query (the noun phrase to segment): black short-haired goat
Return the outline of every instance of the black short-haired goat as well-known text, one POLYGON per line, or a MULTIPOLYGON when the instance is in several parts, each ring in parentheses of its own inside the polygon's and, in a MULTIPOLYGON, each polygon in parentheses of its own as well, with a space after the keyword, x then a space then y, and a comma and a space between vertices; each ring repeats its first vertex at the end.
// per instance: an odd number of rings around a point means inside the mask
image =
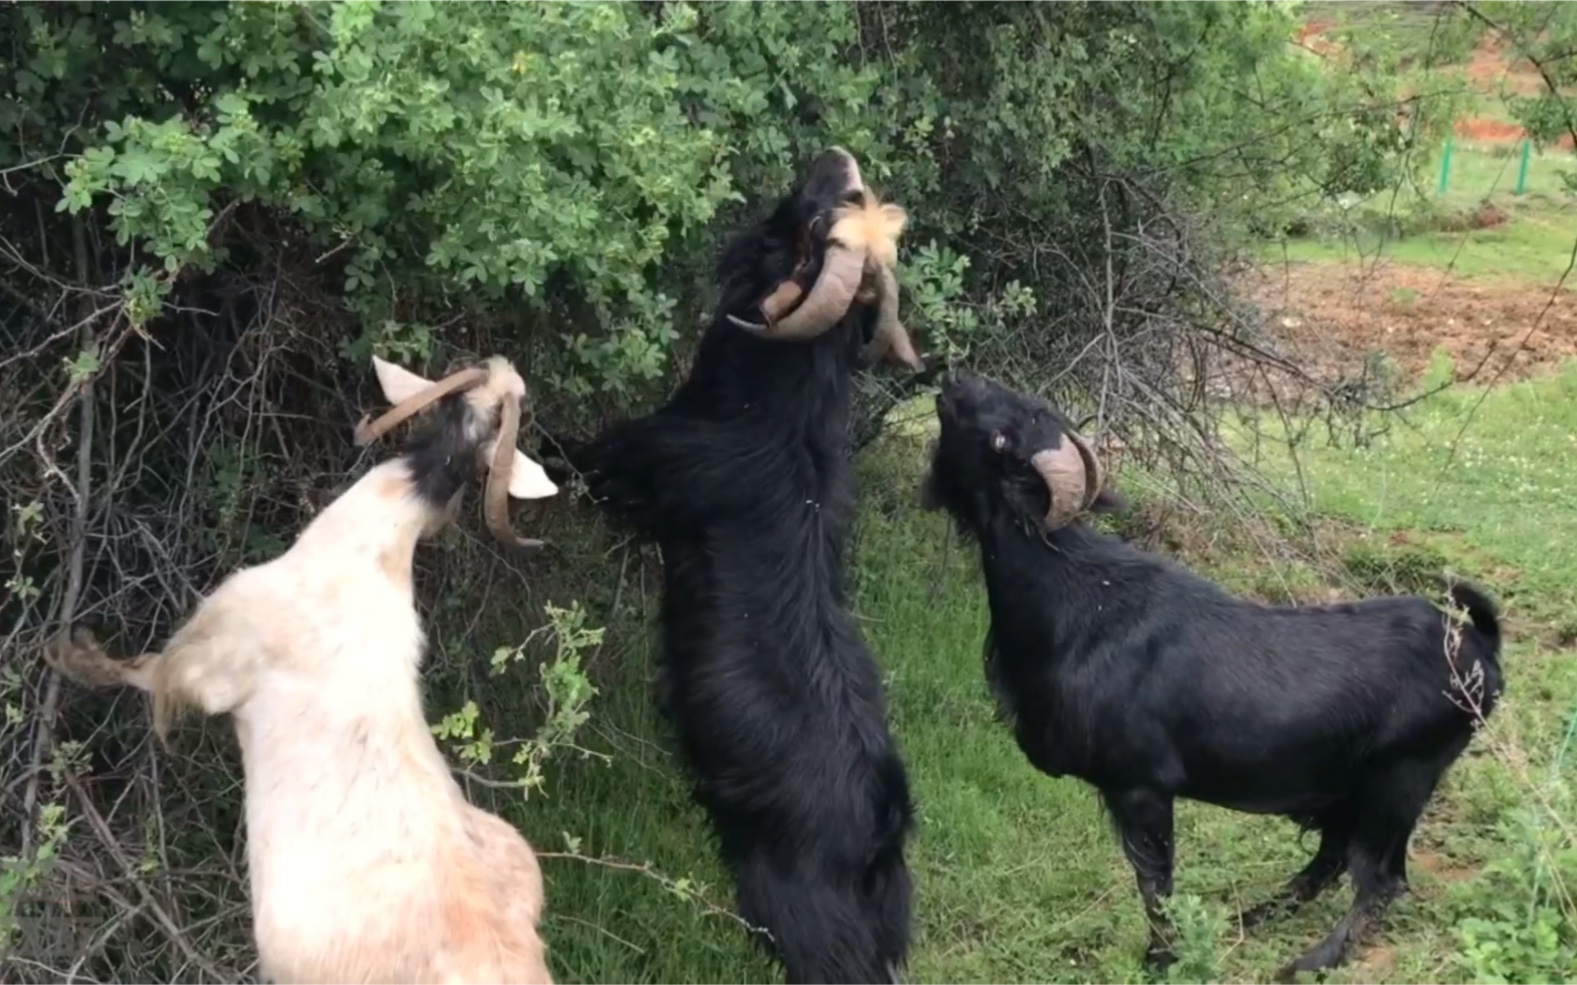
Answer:
POLYGON ((896 314, 895 252, 905 213, 874 199, 851 156, 836 148, 818 158, 806 180, 765 219, 727 245, 720 265, 721 301, 687 380, 665 406, 649 416, 614 426, 589 443, 561 442, 567 464, 584 475, 593 499, 658 542, 665 571, 662 616, 663 701, 735 879, 741 917, 771 936, 766 942, 793 982, 889 982, 904 962, 910 933, 911 882, 903 854, 913 815, 906 773, 889 733, 879 669, 846 605, 843 563, 855 505, 848 417, 856 362, 884 354, 913 367, 917 360, 896 314))
POLYGON ((1249 923, 1273 909, 1311 900, 1347 871, 1356 887, 1353 907, 1325 939, 1280 972, 1332 967, 1406 885, 1406 845, 1440 778, 1469 744, 1476 722, 1489 715, 1501 690, 1500 633, 1494 604, 1478 590, 1459 582, 1449 589, 1454 605, 1466 611, 1471 625, 1458 625, 1422 597, 1399 597, 1320 607, 1273 607, 1242 601, 1169 561, 1087 528, 1080 517, 1117 506, 1091 448, 1050 405, 978 377, 960 376, 947 380, 936 402, 941 427, 924 496, 979 543, 991 617, 984 653, 988 682, 1030 763, 1051 776, 1073 775, 1097 787, 1134 869, 1151 927, 1149 959, 1163 964, 1171 958, 1159 902, 1172 888, 1174 799, 1181 797, 1253 813, 1283 815, 1321 834, 1316 856, 1287 885, 1287 898, 1250 910, 1249 923))

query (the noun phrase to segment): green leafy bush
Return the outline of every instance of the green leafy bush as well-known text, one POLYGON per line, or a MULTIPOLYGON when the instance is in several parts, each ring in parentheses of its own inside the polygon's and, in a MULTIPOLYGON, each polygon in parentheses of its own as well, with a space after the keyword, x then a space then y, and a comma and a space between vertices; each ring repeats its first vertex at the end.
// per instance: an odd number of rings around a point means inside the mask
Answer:
MULTIPOLYGON (((912 213, 903 253, 904 316, 935 363, 963 362, 1154 432, 1149 449, 1200 455, 1203 380, 1183 374, 1178 353, 1220 344, 1241 326, 1224 271, 1245 232, 1276 233, 1321 202, 1398 183, 1422 162, 1405 150, 1444 118, 1423 98, 1405 128, 1392 112, 1402 77, 1382 57, 1331 73, 1289 43, 1296 11, 1287 4, 755 4, 350 3, 3 4, 0 12, 0 329, 0 479, 15 570, 1 604, 8 648, 30 654, 62 624, 88 617, 112 625, 131 653, 164 637, 198 594, 237 566, 273 555, 368 463, 348 442, 373 351, 416 367, 501 351, 525 372, 539 415, 569 428, 650 405, 681 375, 711 301, 712 269, 722 238, 789 186, 805 159, 834 143, 853 150, 872 184, 912 213)), ((42 846, 107 887, 132 878, 161 909, 190 917, 190 940, 154 919, 120 933, 112 897, 51 916, 83 939, 115 936, 114 949, 84 957, 83 976, 238 979, 248 964, 242 889, 212 858, 234 852, 236 770, 225 746, 158 760, 131 714, 106 719, 61 698, 28 662, 0 729, 0 758, 22 764, 0 831, 66 831, 59 844, 34 838, 7 872, 46 881, 42 846), (45 753, 80 741, 131 779, 85 836, 45 753), (118 854, 192 876, 168 881, 118 868, 118 854), (58 803, 67 817, 38 818, 38 805, 58 803), (151 837, 145 819, 187 837, 151 837)), ((606 620, 592 598, 605 584, 603 553, 575 549, 531 562, 530 590, 585 603, 548 611, 526 591, 494 592, 498 558, 457 534, 422 554, 421 588, 438 656, 429 674, 443 733, 471 768, 536 788, 584 723, 596 669, 561 651, 529 695, 549 731, 522 762, 499 756, 492 698, 472 677, 502 645, 506 668, 544 618, 570 637, 606 620)), ((864 436, 917 382, 866 386, 864 436)))

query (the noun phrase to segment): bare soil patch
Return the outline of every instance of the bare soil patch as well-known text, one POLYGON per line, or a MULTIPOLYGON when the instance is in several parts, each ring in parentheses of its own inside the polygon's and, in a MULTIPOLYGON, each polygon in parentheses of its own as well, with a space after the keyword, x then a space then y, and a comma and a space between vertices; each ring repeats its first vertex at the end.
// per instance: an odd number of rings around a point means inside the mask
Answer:
POLYGON ((1364 268, 1353 265, 1310 263, 1279 267, 1265 273, 1252 290, 1271 318, 1271 331, 1298 358, 1317 370, 1340 372, 1360 369, 1370 353, 1385 352, 1409 375, 1423 371, 1436 347, 1444 347, 1456 362, 1459 377, 1481 365, 1480 378, 1503 372, 1501 380, 1521 379, 1555 367, 1563 358, 1577 356, 1577 295, 1565 290, 1552 300, 1552 288, 1521 282, 1458 278, 1433 269, 1387 264, 1364 268))
POLYGON ((1498 36, 1491 34, 1482 38, 1474 50, 1465 68, 1465 75, 1482 91, 1495 92, 1504 91, 1521 95, 1534 95, 1544 90, 1545 83, 1536 66, 1526 58, 1517 58, 1509 51, 1498 36))
MULTIPOLYGON (((1505 121, 1480 118, 1466 118, 1455 121, 1452 131, 1459 137, 1481 143, 1502 144, 1519 142, 1528 136, 1527 131, 1519 125, 1505 121)), ((1556 140, 1555 147, 1563 149, 1571 149, 1574 145, 1573 134, 1567 133, 1556 140)))
POLYGON ((1300 26, 1293 39, 1293 43, 1306 48, 1323 57, 1330 57, 1340 51, 1340 46, 1331 39, 1324 36, 1329 31, 1338 25, 1331 21, 1311 20, 1300 26))

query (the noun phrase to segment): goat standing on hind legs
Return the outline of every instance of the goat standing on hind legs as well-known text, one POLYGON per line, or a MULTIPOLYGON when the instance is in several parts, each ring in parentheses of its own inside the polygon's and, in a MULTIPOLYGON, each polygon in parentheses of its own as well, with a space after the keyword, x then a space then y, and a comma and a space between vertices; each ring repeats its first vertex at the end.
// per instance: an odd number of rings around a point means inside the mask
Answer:
POLYGON ((984 649, 986 677, 1031 764, 1052 777, 1073 775, 1097 787, 1132 866, 1151 926, 1148 960, 1162 966, 1172 959, 1160 902, 1172 889, 1174 801, 1183 797, 1250 813, 1282 815, 1321 834, 1315 857, 1288 883, 1283 900, 1251 910, 1244 922, 1314 899, 1346 871, 1356 887, 1353 907, 1324 940, 1280 971, 1280 979, 1337 965, 1406 885, 1407 842, 1438 783, 1494 708, 1501 689, 1499 621, 1492 601, 1467 583, 1451 584, 1448 595, 1469 621, 1459 626, 1423 597, 1383 598, 1332 606, 1273 607, 1240 600, 1167 560, 1088 528, 1084 516, 1117 507, 1093 450, 1050 405, 979 377, 948 379, 937 399, 940 432, 924 496, 929 505, 946 509, 962 532, 978 541, 991 618, 984 649))
POLYGON ((551 983, 538 926, 544 901, 536 855, 514 827, 466 802, 431 734, 422 707, 417 675, 426 642, 413 601, 412 566, 416 544, 451 521, 466 483, 480 465, 490 469, 483 507, 492 532, 509 542, 507 498, 541 498, 558 491, 541 468, 515 448, 525 384, 506 360, 496 358, 434 384, 379 359, 374 362, 384 394, 396 407, 377 422, 357 428, 360 444, 436 402, 435 422, 397 457, 372 469, 309 524, 284 556, 230 575, 159 652, 115 662, 82 630, 50 651, 50 660, 62 673, 90 686, 132 685, 153 694, 155 728, 162 739, 182 706, 233 716, 243 760, 251 904, 262 977, 278 983, 551 983))
POLYGON ((782 962, 789 982, 891 982, 904 962, 910 934, 911 883, 903 852, 913 819, 907 777, 887 727, 880 671, 846 605, 843 563, 855 503, 848 416, 857 363, 885 356, 914 368, 919 362, 897 315, 896 242, 907 217, 901 209, 875 200, 851 155, 835 149, 818 159, 804 183, 726 248, 720 265, 721 303, 700 345, 692 373, 665 407, 646 417, 616 425, 590 442, 561 442, 567 463, 584 475, 593 500, 659 543, 664 567, 661 657, 663 703, 735 881, 740 915, 782 962))

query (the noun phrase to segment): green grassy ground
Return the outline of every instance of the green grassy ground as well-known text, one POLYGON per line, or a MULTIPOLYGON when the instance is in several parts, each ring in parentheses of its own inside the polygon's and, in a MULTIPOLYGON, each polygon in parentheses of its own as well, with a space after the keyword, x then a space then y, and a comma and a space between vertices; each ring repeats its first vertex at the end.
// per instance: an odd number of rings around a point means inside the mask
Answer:
MULTIPOLYGON (((1441 225, 1453 226, 1449 229, 1422 229, 1403 236, 1366 231, 1339 237, 1294 239, 1266 250, 1267 259, 1373 263, 1378 257, 1404 264, 1450 269, 1464 277, 1516 278, 1538 286, 1552 286, 1566 270, 1572 256, 1577 218, 1577 199, 1564 190, 1562 172, 1577 171, 1577 155, 1552 149, 1532 156, 1524 195, 1514 195, 1518 161, 1509 149, 1458 145, 1453 149, 1450 182, 1444 195, 1434 194, 1439 186, 1431 183, 1429 191, 1441 225), (1484 201, 1505 213, 1507 222, 1487 228, 1455 228, 1484 201)), ((1382 193, 1355 208, 1370 215, 1360 226, 1381 226, 1373 217, 1392 215, 1427 227, 1429 219, 1407 220, 1411 207, 1403 197, 1382 193)))
MULTIPOLYGON (((1444 567, 1484 581, 1505 601, 1512 628, 1506 656, 1511 692, 1472 754, 1460 764, 1414 842, 1413 895, 1400 904, 1375 946, 1334 981, 1550 980, 1552 962, 1577 960, 1571 914, 1538 907, 1552 884, 1552 855, 1518 856, 1552 821, 1537 805, 1560 794, 1554 771, 1576 780, 1577 748, 1554 764, 1576 701, 1577 573, 1566 546, 1577 541, 1577 497, 1568 478, 1577 456, 1577 366, 1556 378, 1504 387, 1487 395, 1451 391, 1413 409, 1407 424, 1363 451, 1305 448, 1305 466, 1331 566, 1294 573, 1307 585, 1333 580, 1348 594, 1406 582, 1410 573, 1444 567), (1483 870, 1486 862, 1509 860, 1510 874, 1483 870), (1556 913, 1554 937, 1540 929, 1556 913)), ((951 540, 940 518, 913 506, 924 451, 913 439, 900 439, 868 457, 858 544, 857 599, 868 637, 886 667, 894 724, 914 785, 921 824, 910 855, 916 878, 916 940, 910 977, 920 981, 1140 981, 1144 926, 1129 871, 1089 792, 1077 781, 1048 779, 1031 768, 993 716, 981 677, 979 655, 986 614, 975 558, 951 540)), ((546 924, 556 974, 565 981, 715 981, 774 980, 727 913, 729 886, 714 862, 704 818, 690 803, 650 700, 647 624, 632 616, 614 627, 624 647, 616 669, 604 668, 584 743, 612 760, 569 758, 550 765, 547 789, 528 803, 499 799, 541 851, 557 852, 572 835, 581 854, 650 865, 660 876, 573 859, 545 858, 549 903, 546 924)), ((1192 960, 1177 977, 1258 982, 1329 929, 1350 900, 1346 885, 1303 913, 1245 937, 1228 916, 1272 890, 1307 857, 1290 823, 1186 804, 1178 817, 1178 892, 1185 900, 1192 960)), ((1243 590, 1265 585, 1263 558, 1212 534, 1191 561, 1243 590)), ((1576 857, 1565 860, 1564 878, 1577 881, 1576 857)))

